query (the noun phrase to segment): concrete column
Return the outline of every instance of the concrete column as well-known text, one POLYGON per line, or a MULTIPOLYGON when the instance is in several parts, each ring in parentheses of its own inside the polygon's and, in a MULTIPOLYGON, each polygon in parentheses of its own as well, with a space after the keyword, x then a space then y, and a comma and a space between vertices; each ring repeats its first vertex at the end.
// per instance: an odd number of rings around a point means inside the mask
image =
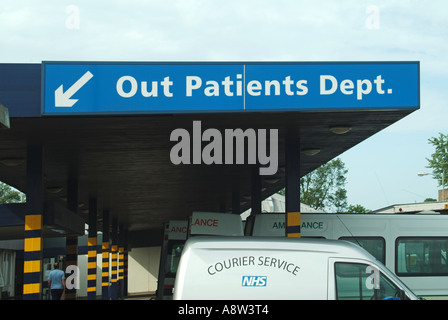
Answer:
POLYGON ((103 211, 103 232, 102 255, 102 300, 109 300, 110 296, 109 295, 109 256, 110 248, 109 215, 109 211, 103 211))
POLYGON ((123 283, 123 296, 126 297, 128 296, 128 253, 130 249, 129 250, 128 243, 128 230, 124 227, 123 234, 123 241, 124 241, 123 245, 124 251, 123 260, 124 264, 123 275, 124 276, 123 283))
POLYGON ((118 258, 118 278, 119 290, 118 294, 120 299, 124 299, 124 269, 125 265, 124 261, 125 245, 125 237, 124 226, 120 224, 119 229, 119 237, 118 244, 119 242, 118 253, 119 251, 118 258))
POLYGON ((27 200, 26 204, 24 244, 24 265, 23 300, 40 300, 42 297, 42 249, 43 199, 43 148, 40 146, 31 146, 27 148, 26 183, 26 190, 27 200))
POLYGON ((261 178, 259 174, 259 167, 257 166, 253 166, 252 169, 252 179, 251 184, 252 182, 251 191, 251 215, 253 216, 259 214, 261 214, 261 206, 262 202, 261 197, 261 178))
POLYGON ((87 287, 87 292, 88 300, 96 300, 96 278, 97 256, 97 199, 89 199, 89 215, 88 222, 89 220, 88 239, 88 264, 87 287))
MULTIPOLYGON (((66 267, 71 266, 78 266, 78 235, 68 235, 66 238, 66 267)), ((78 183, 77 179, 69 178, 67 182, 67 208, 74 213, 77 214, 78 208, 78 183)), ((70 289, 66 288, 65 296, 65 300, 76 300, 76 289, 70 289)), ((70 273, 66 273, 66 279, 69 279, 70 273)))
POLYGON ((285 140, 285 181, 286 190, 285 194, 286 216, 286 237, 301 237, 300 223, 301 219, 300 214, 300 137, 298 131, 294 130, 287 133, 285 140))
POLYGON ((259 167, 253 165, 251 175, 251 214, 247 217, 246 221, 245 232, 244 230, 246 236, 251 236, 253 231, 253 226, 255 217, 257 214, 261 214, 261 178, 259 174, 259 167))
MULTIPOLYGON (((68 266, 77 266, 78 264, 77 258, 78 256, 78 236, 70 236, 70 235, 66 237, 66 270, 68 266)), ((65 295, 65 300, 76 300, 77 292, 75 288, 71 289, 66 288, 65 295)), ((71 272, 67 273, 66 271, 66 282, 72 274, 71 272)))
POLYGON ((117 219, 112 219, 112 231, 110 236, 111 240, 111 275, 110 298, 112 300, 117 300, 118 296, 118 277, 117 279, 118 273, 117 267, 118 265, 118 224, 117 219))

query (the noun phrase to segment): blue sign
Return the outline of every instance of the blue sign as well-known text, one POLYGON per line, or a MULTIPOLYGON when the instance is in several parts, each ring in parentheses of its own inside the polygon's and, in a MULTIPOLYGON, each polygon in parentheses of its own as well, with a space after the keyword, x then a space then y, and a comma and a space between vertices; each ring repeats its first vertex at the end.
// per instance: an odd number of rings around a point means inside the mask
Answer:
POLYGON ((149 113, 180 113, 278 111, 303 111, 413 109, 419 108, 419 62, 325 63, 152 63, 70 63, 44 62, 42 76, 43 93, 42 114, 48 115, 128 114, 149 113))

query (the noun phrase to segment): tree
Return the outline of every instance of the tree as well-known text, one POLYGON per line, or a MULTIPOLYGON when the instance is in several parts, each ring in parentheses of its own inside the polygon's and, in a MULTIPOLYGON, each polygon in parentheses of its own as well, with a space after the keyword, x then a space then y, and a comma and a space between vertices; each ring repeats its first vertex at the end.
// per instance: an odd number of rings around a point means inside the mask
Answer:
POLYGON ((7 203, 15 203, 24 202, 25 198, 24 194, 17 190, 2 182, 0 182, 0 204, 7 203))
POLYGON ((445 183, 446 183, 448 171, 448 135, 443 134, 439 132, 439 137, 433 137, 428 140, 430 144, 432 144, 435 148, 435 152, 431 156, 431 158, 426 158, 430 164, 426 167, 432 168, 434 177, 438 180, 438 185, 442 187, 442 178, 444 174, 445 183))
POLYGON ((337 158, 321 166, 300 179, 300 196, 301 202, 319 210, 342 212, 347 208, 347 192, 345 188, 347 170, 343 161, 337 158))
MULTIPOLYGON (((300 179, 300 193, 301 203, 307 204, 313 208, 329 212, 360 213, 367 213, 372 211, 358 204, 354 205, 348 205, 347 200, 347 192, 345 188, 347 170, 343 161, 338 158, 323 165, 300 179)), ((277 192, 282 195, 285 195, 285 188, 277 192)))
POLYGON ((357 204, 358 205, 349 205, 347 211, 346 209, 346 213, 368 213, 372 211, 368 209, 367 209, 361 205, 357 204))

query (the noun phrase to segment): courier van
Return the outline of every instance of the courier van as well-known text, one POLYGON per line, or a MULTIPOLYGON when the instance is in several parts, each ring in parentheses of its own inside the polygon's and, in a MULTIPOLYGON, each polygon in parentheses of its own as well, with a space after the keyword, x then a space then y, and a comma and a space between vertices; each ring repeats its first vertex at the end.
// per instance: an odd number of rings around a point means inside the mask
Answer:
POLYGON ((173 300, 251 300, 300 299, 315 300, 319 299, 340 300, 354 299, 359 300, 404 299, 415 300, 419 298, 381 263, 361 247, 347 241, 339 240, 285 238, 259 237, 213 237, 194 237, 186 241, 179 264, 175 282, 173 300))

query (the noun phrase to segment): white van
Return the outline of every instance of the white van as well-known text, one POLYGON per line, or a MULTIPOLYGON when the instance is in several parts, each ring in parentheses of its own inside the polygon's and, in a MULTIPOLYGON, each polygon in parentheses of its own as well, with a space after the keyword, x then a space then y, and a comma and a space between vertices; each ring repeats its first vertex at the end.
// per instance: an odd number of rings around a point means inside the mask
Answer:
POLYGON ((175 282, 173 300, 230 300, 321 299, 419 299, 400 280, 365 250, 349 242, 338 240, 254 237, 195 237, 187 240, 180 261, 175 282))

